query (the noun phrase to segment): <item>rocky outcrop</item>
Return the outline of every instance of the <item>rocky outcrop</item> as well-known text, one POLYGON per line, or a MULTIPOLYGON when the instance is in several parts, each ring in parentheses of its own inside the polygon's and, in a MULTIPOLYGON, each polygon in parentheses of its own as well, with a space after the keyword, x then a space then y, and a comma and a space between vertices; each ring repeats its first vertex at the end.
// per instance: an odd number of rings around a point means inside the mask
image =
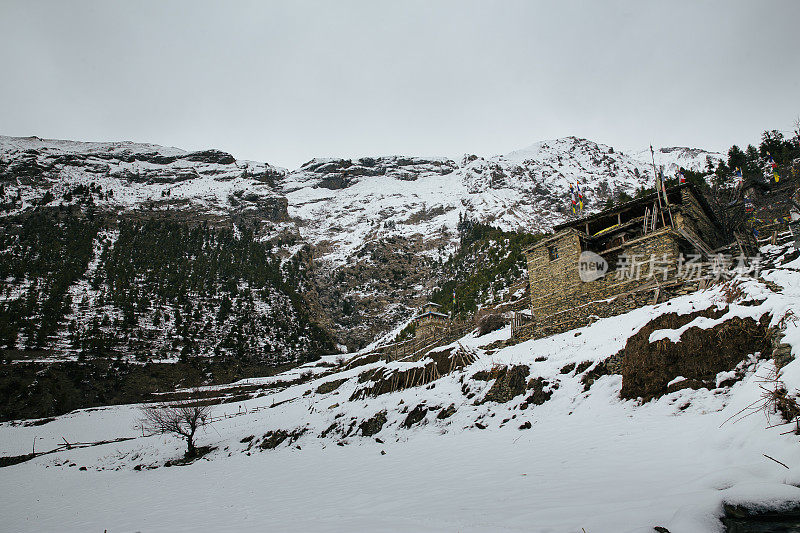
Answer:
POLYGON ((508 368, 504 368, 499 370, 495 381, 481 403, 491 402, 504 403, 525 392, 527 388, 526 380, 530 370, 527 365, 518 365, 508 368))
POLYGON ((369 419, 362 422, 359 427, 363 436, 372 436, 380 432, 387 420, 386 414, 385 410, 377 413, 369 419))
POLYGON ((414 181, 426 175, 445 175, 453 172, 458 169, 458 165, 453 161, 445 159, 393 156, 376 158, 368 157, 361 158, 354 161, 350 159, 315 159, 303 165, 297 172, 310 174, 318 179, 317 186, 333 190, 344 189, 357 182, 360 178, 382 176, 408 181, 414 181))
POLYGON ((425 417, 429 409, 426 405, 420 404, 413 408, 408 414, 404 420, 402 424, 403 427, 408 428, 422 421, 425 417))
POLYGON ((223 165, 235 164, 236 160, 231 154, 214 149, 192 152, 182 157, 187 161, 209 163, 223 165))
POLYGON ((624 350, 621 372, 623 377, 621 396, 626 399, 642 398, 647 400, 681 388, 715 387, 714 379, 719 372, 731 370, 750 355, 760 351, 762 356, 771 356, 772 346, 768 333, 769 315, 764 315, 760 321, 749 318, 732 317, 710 328, 690 327, 683 332, 678 343, 666 338, 650 342, 650 336, 656 330, 680 328, 700 316, 721 318, 725 311, 712 309, 685 315, 672 313, 655 318, 629 339, 624 350), (683 375, 683 380, 669 387, 671 380, 683 375))

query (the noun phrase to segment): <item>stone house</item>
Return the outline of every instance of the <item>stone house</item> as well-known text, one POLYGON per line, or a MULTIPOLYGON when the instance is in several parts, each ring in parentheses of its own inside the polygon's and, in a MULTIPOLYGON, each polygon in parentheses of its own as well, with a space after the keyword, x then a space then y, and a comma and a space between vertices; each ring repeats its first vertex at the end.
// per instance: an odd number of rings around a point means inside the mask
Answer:
POLYGON ((658 300, 660 294, 685 283, 689 266, 714 256, 716 250, 727 243, 723 229, 711 208, 694 186, 687 183, 668 188, 660 197, 655 192, 596 214, 555 226, 553 234, 541 240, 525 251, 528 266, 532 320, 525 337, 539 337, 589 324, 597 318, 621 313, 658 300))
POLYGON ((415 319, 416 338, 431 337, 449 330, 450 322, 448 315, 439 312, 440 305, 432 302, 428 302, 422 306, 420 314, 415 319))

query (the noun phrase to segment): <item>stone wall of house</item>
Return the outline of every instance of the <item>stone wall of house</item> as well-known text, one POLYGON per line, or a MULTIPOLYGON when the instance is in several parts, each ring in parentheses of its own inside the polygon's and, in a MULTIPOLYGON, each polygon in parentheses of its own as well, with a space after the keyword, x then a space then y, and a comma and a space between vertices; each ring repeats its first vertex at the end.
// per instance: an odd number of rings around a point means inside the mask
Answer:
POLYGON ((417 337, 424 337, 436 335, 439 331, 449 329, 449 319, 443 316, 429 314, 419 317, 416 321, 415 329, 417 337))
POLYGON ((604 298, 581 303, 546 317, 545 319, 526 324, 519 329, 515 339, 519 341, 549 336, 589 325, 600 319, 625 313, 646 305, 651 305, 674 297, 691 293, 705 287, 707 280, 703 279, 693 279, 689 280, 674 280, 665 284, 657 284, 652 280, 649 284, 611 298, 604 298))
POLYGON ((589 302, 611 298, 647 286, 674 281, 676 272, 680 238, 671 228, 665 228, 629 242, 616 253, 603 255, 609 262, 609 270, 605 277, 585 283, 579 277, 578 262, 581 250, 579 233, 568 230, 561 236, 533 248, 528 253, 529 278, 531 285, 531 309, 535 323, 542 323, 555 315, 576 309, 589 302), (636 267, 617 266, 617 259, 625 255, 630 259, 637 258, 636 267), (559 246, 559 258, 550 261, 548 246, 559 246), (649 262, 650 257, 657 259, 654 263, 649 262))
POLYGON ((579 232, 572 230, 566 230, 540 243, 526 252, 529 276, 531 305, 532 312, 534 319, 541 318, 563 306, 567 299, 562 297, 566 294, 574 294, 577 290, 577 285, 581 283, 577 270, 579 257, 582 251, 579 232), (553 247, 557 250, 558 258, 550 259, 550 251, 553 247))

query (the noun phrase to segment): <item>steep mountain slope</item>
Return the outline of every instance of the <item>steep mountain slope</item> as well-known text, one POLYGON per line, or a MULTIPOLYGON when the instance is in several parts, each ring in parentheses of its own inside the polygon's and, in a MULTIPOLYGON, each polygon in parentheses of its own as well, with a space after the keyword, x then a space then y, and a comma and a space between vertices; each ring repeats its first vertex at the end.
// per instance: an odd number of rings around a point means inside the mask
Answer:
POLYGON ((256 240, 252 228, 244 227, 234 231, 159 219, 139 220, 115 219, 99 215, 87 218, 85 210, 70 205, 67 209, 48 207, 0 219, 0 277, 3 291, 0 295, 0 346, 19 359, 66 359, 112 356, 140 361, 188 359, 197 356, 279 363, 307 360, 333 348, 330 338, 309 318, 309 307, 301 295, 308 283, 303 251, 299 249, 286 258, 289 243, 256 240))

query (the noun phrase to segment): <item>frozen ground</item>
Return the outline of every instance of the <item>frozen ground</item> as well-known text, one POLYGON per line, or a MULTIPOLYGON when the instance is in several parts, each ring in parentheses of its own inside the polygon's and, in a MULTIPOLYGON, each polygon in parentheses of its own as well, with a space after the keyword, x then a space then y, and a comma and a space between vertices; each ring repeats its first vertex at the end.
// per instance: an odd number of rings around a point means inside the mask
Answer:
MULTIPOLYGON (((649 532, 658 524, 675 533, 721 531, 722 502, 754 502, 775 507, 800 498, 800 439, 784 426, 765 429, 769 422, 761 412, 742 418, 734 415, 761 397, 760 380, 774 369, 772 361, 753 357, 743 363, 744 378, 730 387, 677 391, 645 404, 620 399, 621 376, 603 376, 585 393, 576 373, 559 374, 565 363, 603 360, 623 347, 627 339, 657 314, 725 306, 723 291, 719 287, 597 322, 581 330, 505 348, 492 354, 478 347, 508 335, 507 329, 479 338, 467 336, 459 344, 479 354, 475 364, 437 380, 434 387, 419 387, 350 402, 359 374, 372 367, 406 368, 421 363, 376 363, 337 373, 312 377, 310 381, 244 402, 216 406, 214 416, 228 415, 199 436, 198 444, 217 448, 194 465, 165 467, 165 461, 181 457, 183 442, 161 435, 47 455, 0 470, 0 505, 3 531, 361 531, 424 531, 649 532), (558 387, 545 404, 521 409, 522 395, 504 404, 473 405, 493 383, 471 379, 475 372, 499 364, 523 364, 558 387), (307 431, 300 439, 268 451, 241 440, 277 429, 307 431), (418 425, 403 428, 404 411, 420 404, 432 407, 455 405, 457 413, 442 421, 432 409, 418 425), (373 438, 346 428, 386 410, 387 423, 373 438), (338 390, 325 394, 313 392, 322 382, 347 378, 338 390), (478 393, 473 399, 464 397, 463 383, 478 393), (337 427, 324 438, 319 435, 333 424, 337 427), (788 469, 767 458, 764 453, 788 465, 788 469)), ((0 424, 0 455, 27 454, 35 437, 38 450, 55 448, 64 437, 71 443, 138 435, 135 405, 74 412, 40 426, 0 424)), ((744 306, 734 302, 724 317, 771 315, 772 324, 785 326, 785 341, 798 348, 800 329, 791 313, 800 314, 800 259, 763 272, 763 281, 742 281, 744 306)), ((800 360, 784 366, 782 378, 791 392, 800 386, 800 360)), ((653 333, 654 337, 680 340, 678 329, 653 333)), ((707 329, 713 321, 698 318, 693 325, 707 329)))

